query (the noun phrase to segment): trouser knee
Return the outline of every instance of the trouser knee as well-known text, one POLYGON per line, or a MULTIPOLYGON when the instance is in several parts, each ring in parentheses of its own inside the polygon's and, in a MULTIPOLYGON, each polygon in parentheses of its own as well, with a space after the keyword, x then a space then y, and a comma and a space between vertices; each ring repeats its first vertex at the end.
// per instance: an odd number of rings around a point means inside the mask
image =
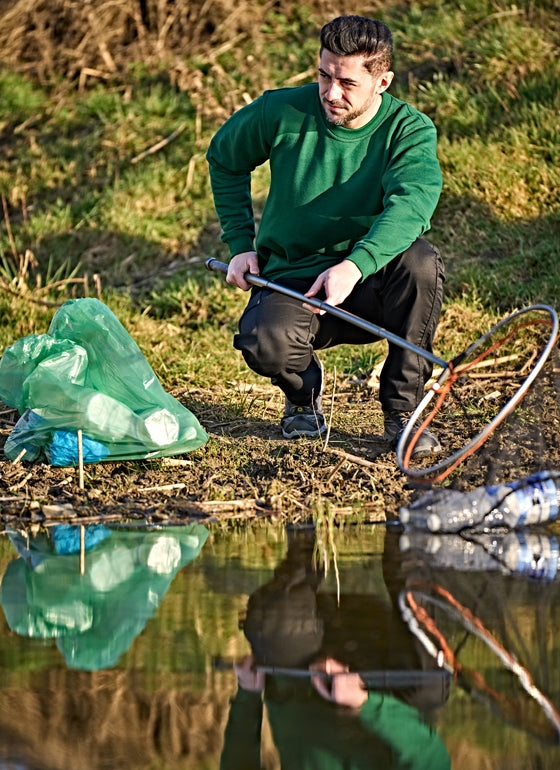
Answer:
POLYGON ((305 370, 310 364, 313 354, 313 329, 317 322, 313 315, 302 309, 301 303, 271 292, 264 291, 254 294, 239 322, 239 332, 234 338, 234 347, 241 351, 248 365, 258 374, 269 377, 275 377, 281 372, 299 372, 305 370))
POLYGON ((243 333, 242 331, 234 337, 234 347, 241 351, 244 359, 249 367, 258 374, 269 377, 274 376, 280 368, 283 368, 283 363, 286 357, 282 350, 283 346, 275 337, 266 333, 266 330, 259 330, 252 333, 243 333))

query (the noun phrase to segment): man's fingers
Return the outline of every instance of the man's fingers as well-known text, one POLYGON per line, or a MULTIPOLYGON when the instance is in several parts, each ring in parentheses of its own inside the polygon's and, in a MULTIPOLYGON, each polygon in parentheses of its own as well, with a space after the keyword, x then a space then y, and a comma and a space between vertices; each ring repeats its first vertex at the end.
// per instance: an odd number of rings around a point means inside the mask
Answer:
POLYGON ((250 252, 245 252, 235 255, 231 260, 228 267, 228 271, 226 277, 226 282, 243 290, 247 291, 251 288, 251 284, 245 279, 245 273, 250 273, 257 276, 259 272, 258 258, 256 252, 252 251, 250 252))
POLYGON ((326 681, 323 677, 319 676, 312 676, 311 681, 316 690, 325 700, 332 701, 332 695, 330 689, 327 685, 326 681))

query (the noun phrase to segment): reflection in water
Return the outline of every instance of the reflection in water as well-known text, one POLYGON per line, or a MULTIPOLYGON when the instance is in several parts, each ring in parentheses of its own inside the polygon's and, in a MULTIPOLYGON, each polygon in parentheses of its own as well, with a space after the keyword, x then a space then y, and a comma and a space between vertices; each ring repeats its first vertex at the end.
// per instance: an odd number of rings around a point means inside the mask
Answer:
MULTIPOLYGON (((420 715, 446 702, 449 682, 435 671, 432 677, 417 678, 413 675, 435 666, 412 635, 404 633, 398 612, 375 597, 361 592, 344 593, 337 602, 332 594, 320 592, 323 573, 314 566, 314 535, 291 532, 286 558, 278 567, 271 581, 254 592, 249 600, 243 629, 251 645, 252 654, 237 664, 238 693, 232 702, 221 765, 223 769, 248 770, 260 767, 260 724, 265 704, 282 768, 353 768, 370 767, 442 770, 451 766, 449 756, 435 729, 420 715), (410 671, 411 679, 395 692, 368 689, 368 677, 355 672, 381 669, 410 671), (282 674, 273 674, 275 666, 284 669, 282 674), (316 675, 302 676, 307 668, 316 675)), ((387 587, 393 589, 401 580, 396 559, 386 559, 387 587)))
MULTIPOLYGON (((543 678, 540 669, 547 659, 535 660, 531 655, 531 636, 547 632, 541 623, 549 602, 556 601, 558 584, 553 582, 558 571, 559 551, 557 538, 549 534, 521 529, 517 531, 469 533, 461 535, 432 535, 411 531, 400 537, 401 550, 415 557, 415 566, 399 598, 399 604, 410 629, 430 654, 452 670, 459 685, 473 696, 485 701, 500 718, 529 732, 539 739, 557 744, 560 740, 560 714, 553 702, 542 690, 553 686, 550 670, 543 678), (534 627, 530 623, 526 612, 520 618, 512 611, 513 601, 507 602, 508 595, 518 601, 525 591, 533 597, 534 627), (536 667, 542 683, 540 687, 536 685, 530 669, 536 667)), ((546 639, 536 639, 541 654, 545 649, 546 639)), ((557 695, 558 673, 554 675, 557 695)))
POLYGON ((80 526, 58 525, 32 538, 15 531, 7 532, 20 557, 10 563, 3 578, 0 599, 8 624, 13 631, 24 636, 47 639, 55 638, 68 666, 86 670, 98 670, 113 666, 130 645, 156 611, 177 571, 197 557, 208 536, 208 530, 200 525, 154 532, 109 529, 101 525, 89 527, 84 534, 84 547, 86 551, 84 575, 79 570, 80 526))
POLYGON ((528 532, 433 536, 380 526, 332 529, 338 570, 316 567, 314 534, 261 523, 252 527, 169 527, 152 530, 94 527, 87 531, 84 574, 80 573, 79 530, 51 528, 34 536, 12 531, 0 540, 0 766, 45 770, 118 768, 124 770, 216 770, 220 767, 273 770, 349 768, 457 768, 461 770, 556 770, 560 766, 556 714, 560 699, 560 603, 556 537, 550 533, 528 532))

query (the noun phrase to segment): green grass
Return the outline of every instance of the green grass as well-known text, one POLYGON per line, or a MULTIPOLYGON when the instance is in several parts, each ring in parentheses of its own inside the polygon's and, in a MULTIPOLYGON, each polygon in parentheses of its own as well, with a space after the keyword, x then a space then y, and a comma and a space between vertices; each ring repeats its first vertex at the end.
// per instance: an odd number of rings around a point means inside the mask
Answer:
MULTIPOLYGON (((0 350, 25 333, 45 331, 53 310, 35 304, 37 285, 49 284, 55 275, 100 275, 104 299, 134 333, 165 382, 211 382, 218 372, 212 364, 219 350, 219 369, 253 381, 229 343, 245 297, 199 267, 207 256, 225 257, 214 212, 204 154, 210 138, 228 113, 268 87, 302 83, 315 78, 318 30, 324 21, 318 7, 295 6, 288 14, 270 13, 261 25, 239 35, 236 45, 177 52, 184 80, 166 63, 136 62, 107 82, 90 78, 83 89, 63 80, 42 82, 13 67, 0 71, 0 188, 10 216, 0 224, 0 276, 13 288, 21 255, 31 249, 37 263, 27 276, 29 291, 22 301, 0 290, 0 308, 6 320, 0 332, 0 350), (177 136, 159 150, 137 157, 176 131, 177 136)), ((429 114, 437 124, 444 188, 429 237, 439 246, 447 266, 446 308, 465 307, 482 316, 482 329, 497 314, 535 302, 555 304, 560 293, 560 152, 559 148, 560 80, 557 2, 524 0, 514 6, 500 0, 421 0, 408 4, 387 2, 378 13, 393 29, 396 44, 394 93, 429 114)), ((361 351, 345 347, 327 354, 327 365, 341 376, 361 376, 374 366, 381 352, 375 346, 361 351)), ((265 200, 269 170, 265 166, 254 174, 253 192, 257 211, 265 200)), ((452 350, 463 348, 462 340, 448 339, 445 325, 439 344, 452 350)), ((60 289, 40 296, 57 302, 72 294, 60 289)))

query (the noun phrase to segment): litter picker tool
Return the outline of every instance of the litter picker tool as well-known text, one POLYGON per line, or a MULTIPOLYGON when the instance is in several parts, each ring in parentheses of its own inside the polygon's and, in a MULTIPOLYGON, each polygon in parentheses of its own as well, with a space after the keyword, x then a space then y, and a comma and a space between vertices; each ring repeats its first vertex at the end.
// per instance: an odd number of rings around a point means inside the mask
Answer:
MULTIPOLYGON (((479 448, 520 402, 540 372, 554 347, 558 336, 558 319, 556 311, 549 305, 535 304, 510 314, 477 339, 464 350, 449 360, 417 346, 389 331, 342 309, 257 275, 245 273, 244 278, 251 285, 280 293, 320 310, 389 342, 415 353, 436 366, 437 376, 427 388, 425 395, 410 417, 397 445, 396 454, 399 467, 408 476, 421 483, 431 483, 443 480, 464 460, 479 448), (434 466, 410 469, 411 454, 420 436, 440 411, 449 393, 460 405, 459 419, 455 414, 459 447, 453 446, 434 466), (480 388, 470 386, 475 402, 484 403, 483 416, 473 420, 462 401, 458 385, 468 377, 473 382, 478 378, 508 380, 506 385, 501 384, 497 408, 488 406, 488 392, 480 392, 480 388), (470 435, 465 439, 465 424, 470 426, 470 435), (434 404, 426 416, 422 416, 433 400, 434 404)), ((210 270, 226 274, 229 266, 211 257, 206 262, 206 267, 210 270)), ((495 381, 493 394, 497 392, 495 381)))
MULTIPOLYGON (((274 676, 282 676, 300 679, 307 679, 316 677, 326 679, 356 675, 360 676, 367 688, 379 690, 394 690, 440 684, 443 689, 448 688, 451 682, 452 674, 452 669, 445 667, 430 669, 392 669, 343 671, 330 673, 317 669, 264 665, 256 664, 255 671, 274 676)), ((216 657, 212 663, 215 670, 228 670, 234 668, 234 662, 216 657)))

